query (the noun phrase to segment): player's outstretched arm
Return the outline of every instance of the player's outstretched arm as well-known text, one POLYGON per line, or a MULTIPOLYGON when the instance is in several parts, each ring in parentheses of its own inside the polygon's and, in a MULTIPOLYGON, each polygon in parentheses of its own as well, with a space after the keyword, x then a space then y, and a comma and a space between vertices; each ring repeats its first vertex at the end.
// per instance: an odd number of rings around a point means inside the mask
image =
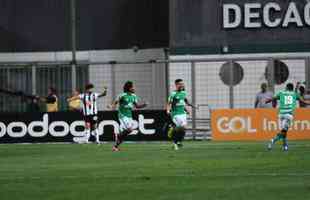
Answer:
POLYGON ((147 107, 148 104, 146 103, 139 104, 135 103, 134 106, 135 104, 135 108, 140 109, 147 107))
POLYGON ((186 106, 184 109, 187 114, 190 115, 190 111, 186 106))
POLYGON ((189 102, 187 98, 185 100, 186 105, 192 108, 196 109, 198 108, 190 103, 189 102))
POLYGON ((310 101, 309 100, 305 100, 303 97, 299 97, 299 101, 305 104, 306 104, 310 105, 310 101))
POLYGON ((114 110, 118 104, 119 102, 120 101, 117 100, 113 101, 109 106, 108 104, 107 108, 114 110))
POLYGON ((107 95, 107 87, 104 87, 104 92, 100 94, 99 94, 98 98, 103 97, 107 95))
POLYGON ((274 98, 266 99, 265 102, 266 104, 277 100, 279 99, 276 97, 272 97, 274 98))
POLYGON ((184 100, 187 106, 193 107, 193 105, 189 103, 188 99, 186 97, 185 100, 184 100))

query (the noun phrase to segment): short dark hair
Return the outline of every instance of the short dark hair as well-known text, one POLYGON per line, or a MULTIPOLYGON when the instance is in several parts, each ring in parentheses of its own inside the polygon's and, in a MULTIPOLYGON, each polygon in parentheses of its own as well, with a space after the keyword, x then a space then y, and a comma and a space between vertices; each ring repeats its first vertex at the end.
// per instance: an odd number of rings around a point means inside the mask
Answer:
POLYGON ((289 83, 286 85, 286 89, 292 91, 294 90, 294 86, 293 83, 289 83))
POLYGON ((94 85, 90 83, 86 85, 85 88, 87 90, 94 88, 94 85))
POLYGON ((177 84, 181 82, 183 82, 183 80, 181 79, 176 79, 175 82, 175 84, 177 84))
POLYGON ((306 93, 304 92, 306 91, 304 86, 300 86, 299 88, 299 92, 302 94, 306 93))
POLYGON ((129 89, 133 87, 133 82, 132 81, 128 81, 124 84, 123 89, 124 92, 129 92, 129 89))

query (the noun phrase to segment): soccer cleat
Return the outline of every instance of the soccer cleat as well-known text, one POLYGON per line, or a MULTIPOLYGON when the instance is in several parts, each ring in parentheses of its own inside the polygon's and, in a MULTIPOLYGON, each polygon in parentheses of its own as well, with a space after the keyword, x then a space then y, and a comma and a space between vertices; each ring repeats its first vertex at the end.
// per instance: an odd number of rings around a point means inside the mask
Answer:
POLYGON ((113 145, 112 150, 113 152, 117 152, 121 150, 117 147, 115 145, 114 147, 113 145))
POLYGON ((283 147, 283 151, 288 151, 288 145, 284 145, 283 147))
POLYGON ((179 150, 179 148, 178 144, 174 143, 174 150, 179 150))
POLYGON ((177 143, 177 144, 179 148, 182 148, 183 146, 184 145, 180 142, 177 143))
POLYGON ((272 145, 274 144, 274 140, 272 138, 270 144, 269 142, 267 148, 269 149, 267 150, 272 150, 272 145))
POLYGON ((84 136, 80 137, 74 137, 73 140, 75 143, 82 144, 88 144, 89 143, 88 138, 87 138, 84 136))

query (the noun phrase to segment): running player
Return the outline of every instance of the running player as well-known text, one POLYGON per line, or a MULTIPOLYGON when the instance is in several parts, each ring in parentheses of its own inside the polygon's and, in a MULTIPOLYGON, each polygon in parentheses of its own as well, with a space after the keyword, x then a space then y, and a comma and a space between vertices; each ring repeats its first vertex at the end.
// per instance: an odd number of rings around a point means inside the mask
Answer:
POLYGON ((184 138, 185 134, 185 130, 187 125, 187 114, 189 114, 189 110, 185 107, 188 106, 195 107, 189 103, 187 99, 187 93, 185 90, 184 83, 182 79, 177 79, 176 81, 175 79, 175 84, 176 90, 171 93, 168 99, 168 104, 167 102, 166 110, 167 114, 172 118, 173 124, 171 128, 169 129, 168 133, 168 137, 172 138, 173 139, 174 149, 177 150, 182 146, 182 142, 184 138))
POLYGON ((119 151, 119 146, 123 141, 136 127, 134 127, 135 124, 133 120, 132 112, 134 108, 140 109, 146 107, 147 105, 146 103, 140 104, 138 104, 138 99, 139 99, 135 94, 135 90, 134 85, 132 81, 127 81, 124 85, 123 89, 123 93, 121 93, 118 97, 109 107, 113 109, 115 109, 118 104, 118 116, 120 124, 120 133, 115 133, 115 143, 112 149, 112 151, 119 151))
POLYGON ((268 149, 271 150, 273 146, 277 141, 282 140, 283 142, 283 150, 286 151, 288 150, 287 135, 288 130, 291 125, 293 118, 294 113, 297 103, 298 100, 306 104, 310 104, 310 101, 305 101, 299 94, 294 91, 294 86, 292 83, 288 83, 285 90, 278 92, 273 98, 266 101, 266 102, 270 102, 273 100, 279 100, 280 103, 279 108, 279 114, 278 114, 280 122, 281 128, 280 126, 281 130, 275 137, 271 139, 271 141, 268 145, 268 149))
POLYGON ((97 99, 101 97, 106 96, 107 92, 107 88, 105 86, 104 88, 104 92, 100 94, 95 92, 93 92, 94 86, 93 84, 87 84, 85 88, 85 93, 80 94, 77 96, 72 97, 66 100, 69 102, 79 99, 81 100, 83 109, 83 112, 85 124, 86 133, 82 141, 78 142, 88 143, 90 136, 92 135, 96 137, 96 144, 100 144, 98 129, 98 119, 97 112, 98 114, 97 105, 97 99))

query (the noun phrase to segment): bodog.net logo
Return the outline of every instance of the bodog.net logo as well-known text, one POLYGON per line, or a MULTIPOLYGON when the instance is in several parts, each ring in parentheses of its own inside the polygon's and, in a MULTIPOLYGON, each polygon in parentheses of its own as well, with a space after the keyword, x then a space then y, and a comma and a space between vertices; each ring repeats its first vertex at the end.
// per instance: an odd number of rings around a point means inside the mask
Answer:
POLYGON ((217 124, 216 122, 217 129, 222 133, 227 134, 231 134, 250 133, 256 133, 257 131, 257 129, 253 127, 251 117, 242 117, 237 116, 233 117, 221 117, 217 119, 217 124))

